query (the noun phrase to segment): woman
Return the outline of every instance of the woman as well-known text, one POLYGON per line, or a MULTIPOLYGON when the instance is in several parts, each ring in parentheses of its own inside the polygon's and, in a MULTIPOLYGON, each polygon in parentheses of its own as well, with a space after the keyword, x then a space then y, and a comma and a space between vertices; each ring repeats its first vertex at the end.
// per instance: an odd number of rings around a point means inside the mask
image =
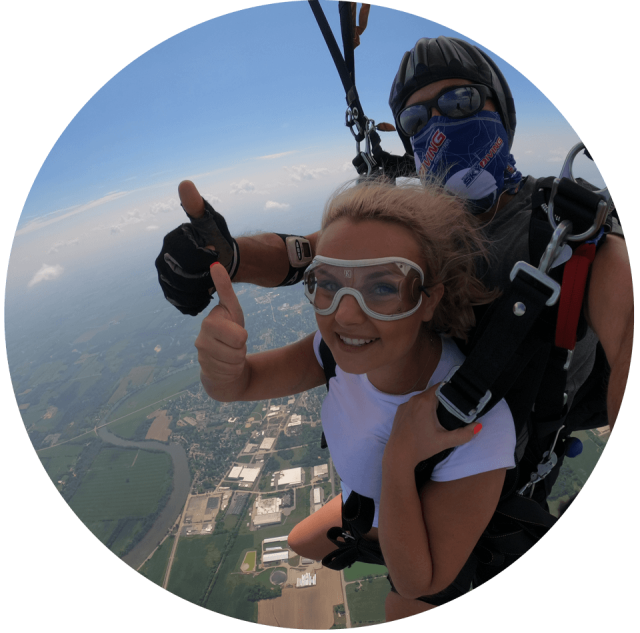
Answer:
MULTIPOLYGON (((483 424, 448 433, 437 424, 433 389, 463 358, 450 336, 462 337, 473 324, 472 306, 492 299, 474 274, 475 262, 483 253, 482 244, 461 202, 436 186, 409 183, 398 186, 375 182, 344 188, 327 202, 313 264, 305 274, 305 292, 315 308, 319 332, 284 348, 247 356, 243 314, 223 266, 214 265, 211 272, 221 303, 204 319, 197 343, 204 387, 211 397, 223 401, 272 399, 310 389, 325 382, 319 343, 324 340, 338 366, 322 410, 323 427, 346 501, 350 492, 372 500, 376 510, 365 538, 379 542, 395 589, 387 600, 387 620, 403 617, 446 601, 439 594, 457 580, 457 596, 470 588, 468 558, 497 505, 506 468, 512 467, 515 437, 508 407, 502 401, 480 420, 483 424), (430 481, 417 492, 414 477, 414 466, 434 454, 464 443, 434 468, 430 481)), ((336 547, 326 536, 328 528, 341 525, 342 498, 338 496, 293 529, 289 537, 290 547, 304 556, 319 560, 336 547)))

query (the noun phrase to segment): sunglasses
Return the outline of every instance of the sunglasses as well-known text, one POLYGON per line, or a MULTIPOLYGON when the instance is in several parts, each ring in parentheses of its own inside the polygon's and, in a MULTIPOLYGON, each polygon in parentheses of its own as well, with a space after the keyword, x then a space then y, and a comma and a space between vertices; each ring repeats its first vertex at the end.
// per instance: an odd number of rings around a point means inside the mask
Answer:
POLYGON ((430 100, 413 104, 406 107, 398 114, 397 121, 398 129, 409 138, 416 135, 428 122, 431 117, 431 109, 435 107, 444 116, 455 119, 460 119, 472 116, 484 108, 486 99, 492 97, 492 92, 487 86, 474 84, 455 87, 447 87, 434 98, 430 100))

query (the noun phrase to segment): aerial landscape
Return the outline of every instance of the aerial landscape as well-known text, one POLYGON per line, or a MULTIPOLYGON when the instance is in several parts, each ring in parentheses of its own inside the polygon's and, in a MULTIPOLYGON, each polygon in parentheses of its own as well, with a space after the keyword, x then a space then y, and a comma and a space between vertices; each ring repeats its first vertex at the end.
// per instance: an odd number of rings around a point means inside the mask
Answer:
MULTIPOLYGON (((24 321, 9 330, 8 355, 18 403, 29 436, 53 484, 80 519, 107 548, 148 579, 192 603, 241 620, 291 628, 347 628, 384 622, 384 597, 389 590, 385 567, 360 563, 339 573, 324 568, 320 563, 300 558, 287 547, 287 534, 300 521, 340 493, 340 483, 327 450, 320 448, 322 387, 291 397, 261 402, 219 403, 209 398, 201 387, 196 352, 192 342, 197 321, 165 308, 163 298, 135 283, 122 284, 117 300, 102 304, 96 294, 89 315, 78 310, 64 318, 46 348, 30 341, 28 334, 34 328, 24 321), (147 310, 133 314, 126 307, 141 295, 147 310)), ((241 284, 236 288, 250 334, 248 350, 255 352, 293 342, 315 328, 314 312, 298 287, 269 290, 241 284)), ((569 463, 550 499, 558 514, 584 485, 606 444, 608 429, 580 432, 586 450, 569 463)))
MULTIPOLYGON (((5 297, 5 334, 9 373, 7 425, 17 425, 49 479, 38 488, 20 485, 21 462, 11 464, 6 484, 21 488, 14 530, 24 521, 37 526, 46 551, 61 549, 48 535, 51 523, 64 522, 71 541, 81 528, 110 555, 117 574, 154 589, 157 602, 171 605, 174 595, 212 618, 211 625, 252 623, 291 628, 355 628, 384 622, 384 599, 389 590, 386 567, 359 563, 339 573, 291 552, 285 540, 295 525, 341 493, 340 482, 327 449, 321 449, 323 386, 285 399, 221 404, 209 398, 202 387, 194 342, 203 316, 183 316, 162 297, 153 263, 165 233, 186 219, 175 194, 179 180, 190 177, 228 221, 232 234, 270 230, 303 234, 317 229, 326 196, 340 183, 352 176, 353 139, 344 127, 344 94, 306 2, 293 2, 223 16, 185 32, 135 61, 86 104, 47 158, 26 202, 13 240, 5 297), (248 63, 265 109, 259 124, 247 126, 238 103, 254 103, 255 93, 237 87, 238 68, 248 63), (47 492, 54 492, 73 513, 46 515, 40 509, 47 492), (284 71, 290 62, 301 83, 296 98, 282 108, 281 96, 292 78, 284 71), (301 114, 310 89, 321 95, 310 118, 301 114), (257 53, 252 49, 265 23, 271 29, 267 45, 257 53), (312 34, 313 52, 303 63, 289 52, 306 46, 312 34), (191 85, 206 93, 205 105, 189 91, 191 85), (191 69, 184 61, 192 56, 202 60, 191 69), (270 79, 266 70, 271 63, 280 70, 270 79), (221 85, 226 99, 216 100, 221 85)), ((239 284, 234 286, 244 313, 250 354, 297 341, 316 329, 314 313, 300 286, 271 289, 239 284)), ((577 136, 549 101, 512 68, 504 66, 522 101, 519 167, 532 174, 555 173, 577 136), (526 119, 546 115, 555 145, 546 155, 526 119)), ((370 37, 392 34, 374 61, 360 60, 362 92, 378 120, 388 119, 388 80, 400 49, 406 50, 422 31, 456 33, 415 16, 381 8, 382 17, 372 12, 370 37), (378 73, 385 74, 383 85, 371 88, 378 73)), ((585 451, 566 463, 549 500, 553 513, 562 515, 586 483, 609 440, 608 428, 578 432, 585 451)), ((95 582, 85 568, 63 590, 71 605, 76 586, 95 582)), ((338 3, 322 2, 335 31, 338 3)), ((400 144, 394 134, 384 147, 398 153, 400 144)), ((35 575, 42 556, 28 562, 35 575)), ((105 595, 105 612, 114 606, 105 595)), ((608 504, 618 499, 605 491, 608 504)))

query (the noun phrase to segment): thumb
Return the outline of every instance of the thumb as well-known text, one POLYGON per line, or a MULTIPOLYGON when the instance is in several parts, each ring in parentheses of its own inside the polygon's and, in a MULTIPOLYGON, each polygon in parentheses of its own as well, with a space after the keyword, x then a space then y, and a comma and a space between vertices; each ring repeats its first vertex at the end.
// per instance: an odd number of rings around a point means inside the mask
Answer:
POLYGON ((482 430, 482 424, 478 422, 478 423, 465 425, 465 427, 446 432, 446 438, 450 448, 460 446, 469 442, 482 430))
POLYGON ((210 274, 219 298, 219 305, 225 308, 229 314, 232 321, 243 327, 244 327, 244 317, 242 309, 234 290, 228 273, 225 268, 218 261, 210 266, 210 274))
POLYGON ((203 198, 192 181, 188 180, 183 180, 178 187, 178 192, 181 204, 186 213, 193 218, 198 218, 204 216, 205 208, 203 198))

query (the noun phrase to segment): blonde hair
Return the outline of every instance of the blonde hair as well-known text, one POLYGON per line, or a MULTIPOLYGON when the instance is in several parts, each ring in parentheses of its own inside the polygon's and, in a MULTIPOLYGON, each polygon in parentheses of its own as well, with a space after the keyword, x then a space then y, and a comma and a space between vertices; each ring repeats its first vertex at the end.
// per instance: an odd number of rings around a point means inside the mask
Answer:
POLYGON ((426 266, 424 284, 427 288, 442 283, 444 287, 444 294, 435 311, 430 327, 444 335, 457 337, 466 340, 468 331, 475 325, 473 306, 488 303, 496 297, 498 292, 489 292, 476 275, 476 265, 481 257, 487 260, 487 245, 473 216, 466 210, 464 201, 447 192, 436 182, 412 179, 393 184, 387 181, 374 180, 357 183, 349 182, 338 189, 326 203, 322 220, 322 231, 338 219, 347 219, 354 223, 371 220, 396 224, 409 229, 417 243, 426 266))

